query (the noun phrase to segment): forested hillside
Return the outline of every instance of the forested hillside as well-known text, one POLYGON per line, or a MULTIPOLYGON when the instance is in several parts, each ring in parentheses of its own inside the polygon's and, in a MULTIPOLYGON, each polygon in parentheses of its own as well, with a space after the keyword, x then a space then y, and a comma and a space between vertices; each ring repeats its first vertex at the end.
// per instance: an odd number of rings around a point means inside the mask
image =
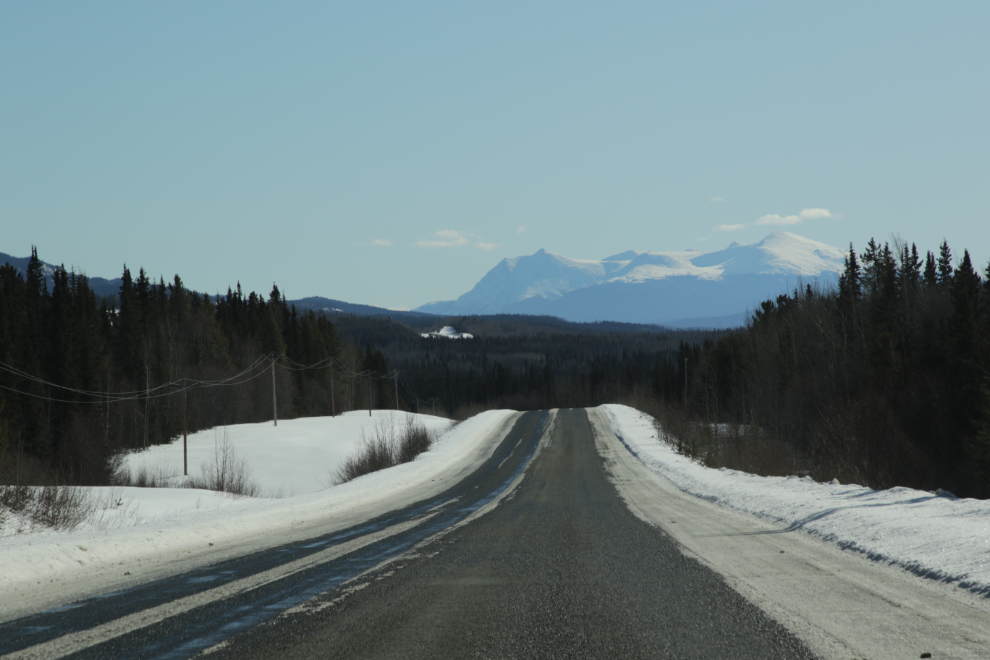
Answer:
MULTIPOLYGON (((701 367, 691 382, 690 413, 695 420, 730 422, 761 428, 763 434, 787 443, 799 453, 815 479, 858 483, 879 488, 900 485, 928 489, 943 488, 962 496, 990 497, 990 265, 982 281, 966 251, 956 265, 949 247, 944 241, 938 253, 921 258, 915 246, 879 244, 872 240, 861 256, 850 247, 838 291, 802 290, 763 303, 746 330, 723 338, 703 352, 701 367)), ((721 462, 717 453, 730 450, 731 441, 707 442, 700 456, 714 465, 721 462)))
POLYGON ((474 334, 474 340, 452 340, 444 338, 424 339, 417 335, 396 333, 378 341, 391 367, 399 372, 400 394, 410 406, 417 400, 435 403, 458 418, 483 408, 532 409, 593 406, 609 402, 658 397, 676 399, 683 397, 685 360, 690 371, 700 358, 701 345, 729 333, 684 331, 670 332, 547 332, 521 333, 519 323, 499 332, 502 321, 485 321, 481 316, 446 320, 474 334))
POLYGON ((177 274, 171 283, 151 281, 142 269, 135 279, 125 266, 116 308, 94 294, 85 277, 59 269, 55 273, 53 290, 49 290, 35 250, 24 278, 10 265, 0 266, 0 482, 19 484, 55 480, 71 483, 105 483, 117 452, 167 441, 181 434, 186 420, 190 431, 222 424, 267 420, 273 417, 273 388, 280 417, 329 414, 334 406, 366 406, 369 389, 354 378, 337 378, 331 393, 331 363, 339 375, 361 372, 369 362, 386 372, 382 356, 341 340, 326 317, 289 308, 276 286, 267 299, 254 293, 246 295, 239 288, 215 299, 186 290, 177 274), (279 356, 272 384, 273 356, 279 356))

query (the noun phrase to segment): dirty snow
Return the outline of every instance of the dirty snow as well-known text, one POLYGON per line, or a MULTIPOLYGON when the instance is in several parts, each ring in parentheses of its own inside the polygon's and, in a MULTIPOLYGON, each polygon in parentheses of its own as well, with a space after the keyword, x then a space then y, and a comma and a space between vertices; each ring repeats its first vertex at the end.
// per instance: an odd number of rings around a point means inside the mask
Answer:
POLYGON ((644 464, 685 492, 733 510, 749 513, 784 528, 806 532, 850 551, 861 553, 876 561, 895 565, 918 575, 950 583, 977 594, 990 596, 990 501, 957 498, 945 492, 940 494, 899 487, 880 491, 854 484, 818 483, 808 477, 762 477, 738 471, 703 467, 659 441, 650 416, 620 404, 601 406, 617 436, 644 464))

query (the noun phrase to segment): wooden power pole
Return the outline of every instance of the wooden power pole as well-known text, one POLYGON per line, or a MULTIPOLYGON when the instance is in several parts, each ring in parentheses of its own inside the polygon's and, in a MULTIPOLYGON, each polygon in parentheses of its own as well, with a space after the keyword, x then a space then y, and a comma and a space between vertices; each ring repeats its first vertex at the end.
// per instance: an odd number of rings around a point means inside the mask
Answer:
POLYGON ((398 389, 398 375, 399 373, 397 369, 394 376, 395 386, 395 398, 396 408, 397 412, 400 408, 399 406, 398 389))
POLYGON ((184 476, 188 476, 187 445, 188 417, 187 410, 187 391, 185 378, 183 380, 183 452, 184 472, 184 476))
POLYGON ((335 416, 335 408, 334 391, 333 368, 333 362, 331 359, 330 364, 330 388, 331 402, 332 416, 335 416))
POLYGON ((275 364, 277 360, 277 356, 273 356, 273 360, 271 369, 272 371, 272 385, 273 407, 273 414, 274 426, 277 426, 277 404, 275 382, 275 364))

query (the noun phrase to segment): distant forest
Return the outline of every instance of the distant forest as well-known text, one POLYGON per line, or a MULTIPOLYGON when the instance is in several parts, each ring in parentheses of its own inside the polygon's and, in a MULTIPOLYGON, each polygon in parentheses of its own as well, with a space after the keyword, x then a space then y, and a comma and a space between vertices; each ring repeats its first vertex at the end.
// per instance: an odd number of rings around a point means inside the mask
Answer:
POLYGON ((360 372, 365 358, 358 348, 341 340, 328 320, 311 312, 300 315, 288 307, 275 287, 268 298, 236 289, 218 300, 186 290, 177 274, 171 283, 151 281, 142 269, 135 280, 125 266, 116 308, 90 291, 87 278, 58 269, 50 292, 35 249, 24 277, 8 264, 0 267, 0 480, 4 483, 107 483, 119 452, 180 437, 186 423, 190 432, 217 425, 272 419, 274 388, 280 413, 286 416, 331 414, 329 369, 299 369, 298 365, 311 365, 335 358, 341 365, 360 372), (272 356, 284 356, 274 370, 272 356))
POLYGON ((273 389, 280 419, 370 408, 396 408, 462 418, 488 408, 534 409, 625 402, 652 413, 678 435, 681 449, 712 466, 738 467, 768 474, 804 471, 821 480, 835 479, 878 487, 946 488, 961 496, 990 497, 990 286, 978 275, 966 251, 956 264, 947 244, 922 258, 914 246, 870 243, 860 256, 851 247, 838 290, 799 289, 763 303, 745 328, 734 331, 668 331, 660 327, 610 323, 580 324, 547 317, 501 316, 390 319, 295 309, 275 287, 267 296, 234 290, 215 297, 188 291, 177 274, 169 284, 124 269, 117 298, 97 298, 84 277, 59 269, 49 291, 35 250, 24 277, 9 265, 0 267, 0 483, 107 483, 120 452, 175 439, 184 431, 273 418, 273 389), (471 341, 419 336, 443 324, 476 335, 471 341), (773 466, 748 454, 784 451, 787 461, 773 466))
MULTIPOLYGON (((703 347, 701 362, 690 383, 690 419, 758 427, 762 435, 785 442, 798 453, 811 475, 818 480, 832 479, 883 488, 899 485, 931 490, 941 487, 959 496, 990 498, 990 264, 982 281, 967 250, 955 265, 948 243, 922 258, 915 245, 879 245, 872 239, 860 256, 851 245, 837 290, 817 291, 809 287, 762 303, 747 328, 703 347)), ((702 460, 715 464, 722 462, 717 454, 732 451, 732 443, 707 442, 697 452, 702 460)))

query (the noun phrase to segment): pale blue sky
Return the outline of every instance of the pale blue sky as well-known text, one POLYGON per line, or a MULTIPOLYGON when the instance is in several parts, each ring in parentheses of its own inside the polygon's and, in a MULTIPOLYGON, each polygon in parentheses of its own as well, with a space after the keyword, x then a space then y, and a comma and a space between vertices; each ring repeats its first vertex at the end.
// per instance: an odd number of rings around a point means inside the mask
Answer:
POLYGON ((588 259, 636 250, 719 249, 734 240, 753 243, 778 227, 841 247, 899 235, 931 250, 945 237, 959 254, 967 246, 983 271, 990 254, 990 3, 656 3, 489 3, 7 2, 0 4, 0 251, 24 256, 35 243, 45 261, 77 265, 90 275, 118 277, 123 263, 167 277, 178 271, 192 288, 215 293, 240 280, 245 288, 268 292, 274 280, 292 298, 315 295, 398 308, 454 297, 468 289, 502 258, 546 250, 588 259), (766 215, 799 221, 788 226, 755 223, 766 215))

